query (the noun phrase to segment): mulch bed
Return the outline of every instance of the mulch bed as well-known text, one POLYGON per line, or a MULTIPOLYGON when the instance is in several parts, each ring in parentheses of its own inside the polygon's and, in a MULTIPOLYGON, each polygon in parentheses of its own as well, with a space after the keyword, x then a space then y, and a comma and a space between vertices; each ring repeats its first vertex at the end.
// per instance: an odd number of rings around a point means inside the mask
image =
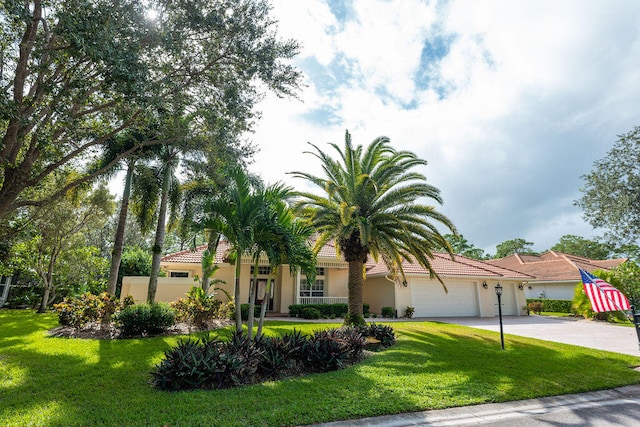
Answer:
MULTIPOLYGON (((81 339, 121 339, 119 332, 112 324, 103 325, 98 322, 92 322, 79 329, 67 326, 59 326, 48 331, 48 335, 52 337, 76 338, 81 339)), ((213 330, 226 327, 235 323, 230 320, 221 320, 215 319, 208 322, 205 328, 200 328, 184 323, 178 323, 174 325, 165 332, 154 336, 188 335, 192 333, 213 330)), ((136 337, 126 337, 129 338, 139 338, 143 336, 136 337)), ((144 337, 151 336, 146 334, 144 337)))

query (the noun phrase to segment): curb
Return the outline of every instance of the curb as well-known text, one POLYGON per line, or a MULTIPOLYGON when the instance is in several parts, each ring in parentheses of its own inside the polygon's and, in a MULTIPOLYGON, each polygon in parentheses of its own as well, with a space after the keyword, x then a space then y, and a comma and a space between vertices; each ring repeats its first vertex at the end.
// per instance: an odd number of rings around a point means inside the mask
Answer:
POLYGON ((361 427, 365 426, 378 427, 435 426, 453 426, 476 425, 560 412, 587 408, 619 405, 625 403, 634 403, 640 405, 640 385, 631 385, 608 390, 548 397, 527 400, 498 403, 494 403, 402 414, 341 421, 313 425, 317 427, 341 427, 352 426, 361 427))

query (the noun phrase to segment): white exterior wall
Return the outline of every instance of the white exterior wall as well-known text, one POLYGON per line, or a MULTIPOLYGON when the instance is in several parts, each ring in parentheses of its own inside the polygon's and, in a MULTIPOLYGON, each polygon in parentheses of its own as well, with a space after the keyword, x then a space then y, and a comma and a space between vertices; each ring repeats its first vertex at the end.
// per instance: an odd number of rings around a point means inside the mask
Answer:
POLYGON ((532 298, 534 299, 541 298, 563 300, 572 300, 574 295, 575 287, 580 283, 577 281, 571 281, 569 282, 530 282, 525 285, 526 298, 532 298))

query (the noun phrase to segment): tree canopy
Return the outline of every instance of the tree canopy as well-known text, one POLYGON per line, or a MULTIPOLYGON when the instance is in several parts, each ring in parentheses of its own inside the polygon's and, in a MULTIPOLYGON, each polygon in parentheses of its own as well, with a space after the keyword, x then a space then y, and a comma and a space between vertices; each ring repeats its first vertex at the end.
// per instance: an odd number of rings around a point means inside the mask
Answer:
MULTIPOLYGON (((157 0, 123 0, 116 3, 106 0, 74 0, 59 2, 32 1, 0 2, 0 114, 0 224, 7 233, 9 220, 16 210, 26 206, 42 205, 65 194, 67 190, 103 174, 122 159, 137 152, 145 145, 164 143, 162 131, 117 151, 109 162, 99 164, 94 161, 107 146, 117 143, 116 135, 125 130, 140 127, 147 128, 167 111, 180 111, 190 124, 185 129, 192 141, 207 139, 212 144, 227 144, 252 127, 257 117, 254 107, 267 89, 281 96, 294 95, 301 75, 288 62, 299 50, 296 42, 276 38, 276 22, 269 16, 270 8, 267 1, 261 0, 165 2, 157 0), (34 191, 47 177, 72 165, 82 170, 62 188, 35 198, 34 191), (148 19, 146 13, 150 8, 157 12, 154 19, 148 19)), ((185 135, 174 135, 173 139, 186 140, 185 135)))
POLYGON ((581 198, 574 203, 583 210, 583 217, 595 228, 602 228, 606 229, 605 237, 617 246, 621 243, 636 243, 640 237, 640 127, 636 127, 626 134, 622 134, 605 157, 594 162, 592 171, 582 176, 586 186, 580 190, 583 194, 581 198))
POLYGON ((552 247, 551 250, 597 260, 608 259, 612 252, 611 246, 607 244, 583 238, 584 237, 573 235, 563 235, 559 240, 559 242, 552 247))
POLYGON ((517 238, 508 240, 501 243, 496 246, 496 253, 495 258, 501 258, 509 256, 515 254, 533 254, 534 252, 531 247, 533 244, 533 242, 529 242, 522 238, 517 238))

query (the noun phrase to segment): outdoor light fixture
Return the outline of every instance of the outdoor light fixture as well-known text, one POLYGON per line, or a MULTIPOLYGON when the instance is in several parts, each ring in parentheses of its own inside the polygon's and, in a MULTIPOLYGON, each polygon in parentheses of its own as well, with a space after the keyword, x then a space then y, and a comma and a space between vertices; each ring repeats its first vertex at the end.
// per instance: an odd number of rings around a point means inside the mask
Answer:
POLYGON ((484 289, 488 289, 488 284, 485 282, 487 281, 483 282, 482 286, 484 289))
POLYGON ((503 325, 502 320, 501 301, 501 297, 503 292, 503 288, 499 283, 495 286, 495 290, 498 300, 499 317, 500 327, 501 347, 504 351, 504 342, 503 325))
POLYGON ((521 282, 518 286, 519 291, 520 290, 523 290, 523 285, 521 282))

